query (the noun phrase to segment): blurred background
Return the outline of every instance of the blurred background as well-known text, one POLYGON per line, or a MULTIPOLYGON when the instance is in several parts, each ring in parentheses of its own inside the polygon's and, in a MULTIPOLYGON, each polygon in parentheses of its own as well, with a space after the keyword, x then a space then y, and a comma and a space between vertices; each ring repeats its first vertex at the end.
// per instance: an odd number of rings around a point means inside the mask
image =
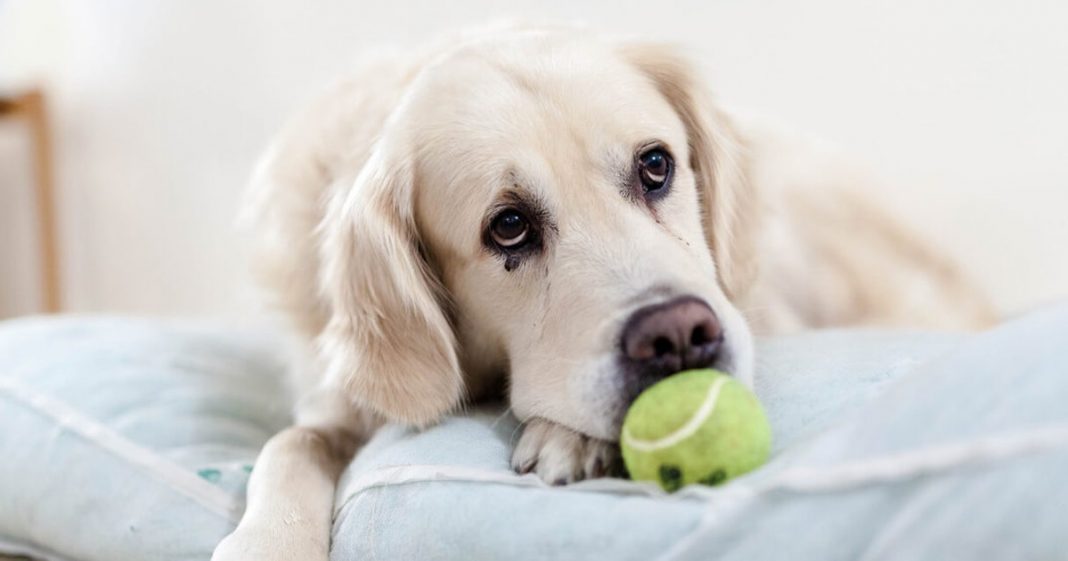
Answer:
POLYGON ((1061 1, 985 1, 727 0, 663 2, 553 0, 519 3, 467 0, 436 2, 129 0, 0 0, 0 93, 7 100, 0 124, 0 317, 45 309, 50 271, 55 271, 57 302, 63 311, 195 316, 240 321, 259 315, 233 222, 251 167, 272 133, 297 108, 343 74, 358 54, 379 45, 408 45, 441 31, 509 17, 535 21, 580 21, 610 31, 687 44, 725 104, 830 142, 886 180, 875 195, 956 255, 1008 315, 1068 295, 1068 3, 1061 1), (43 121, 51 134, 52 218, 37 211, 42 190, 38 133, 43 121), (46 120, 33 117, 33 91, 43 93, 46 120), (49 260, 45 236, 54 230, 56 257, 49 260))

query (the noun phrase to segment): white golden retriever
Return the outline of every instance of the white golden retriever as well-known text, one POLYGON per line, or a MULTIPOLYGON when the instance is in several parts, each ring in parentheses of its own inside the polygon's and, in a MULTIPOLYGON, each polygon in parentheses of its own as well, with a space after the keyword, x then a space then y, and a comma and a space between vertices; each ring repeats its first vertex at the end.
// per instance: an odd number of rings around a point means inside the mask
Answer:
POLYGON ((851 175, 743 125, 718 107, 684 59, 665 46, 597 38, 586 30, 509 28, 465 36, 412 55, 379 57, 295 120, 272 146, 256 176, 252 212, 261 243, 257 257, 263 279, 307 346, 297 370, 302 392, 295 426, 276 435, 263 450, 249 484, 247 512, 236 530, 217 549, 214 559, 327 559, 336 478, 357 449, 384 420, 427 426, 472 400, 504 391, 523 428, 511 461, 516 469, 558 484, 612 473, 618 457, 615 442, 625 408, 642 389, 679 369, 712 365, 748 382, 753 365, 752 333, 857 323, 955 327, 981 326, 992 318, 985 304, 945 260, 844 187, 856 181, 851 175))

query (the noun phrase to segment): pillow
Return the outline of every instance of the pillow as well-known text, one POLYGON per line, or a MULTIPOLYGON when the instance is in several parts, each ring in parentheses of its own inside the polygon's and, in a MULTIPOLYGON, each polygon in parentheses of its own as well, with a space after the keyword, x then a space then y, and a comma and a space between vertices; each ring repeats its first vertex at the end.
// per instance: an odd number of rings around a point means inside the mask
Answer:
POLYGON ((35 318, 0 323, 0 484, 0 552, 32 555, 43 559, 208 559, 215 543, 231 530, 243 509, 243 489, 255 455, 266 439, 289 423, 289 402, 283 384, 283 366, 276 343, 262 334, 239 333, 206 327, 117 318, 35 318))
MULTIPOLYGON (((774 456, 766 467, 717 488, 690 487, 669 497, 647 484, 601 479, 561 488, 510 472, 507 461, 518 426, 500 405, 482 407, 421 432, 388 425, 374 437, 343 475, 336 502, 332 554, 333 559, 779 559, 787 547, 792 558, 1056 558, 1061 557, 1068 490, 1060 475, 1068 468, 1067 347, 1068 306, 1061 306, 977 336, 869 331, 835 331, 759 340, 756 389, 768 411, 775 438, 774 456)), ((115 318, 22 319, 0 325, 0 518, 0 551, 57 559, 207 559, 216 543, 232 528, 242 508, 244 484, 259 446, 290 421, 278 340, 266 334, 115 318)))

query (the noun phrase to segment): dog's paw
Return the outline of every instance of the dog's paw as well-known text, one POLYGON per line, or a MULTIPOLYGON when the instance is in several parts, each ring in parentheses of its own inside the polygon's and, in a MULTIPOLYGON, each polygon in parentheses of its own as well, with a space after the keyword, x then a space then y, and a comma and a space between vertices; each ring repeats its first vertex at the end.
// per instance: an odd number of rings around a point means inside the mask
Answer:
POLYGON ((622 475, 623 471, 619 449, 616 443, 589 437, 556 423, 535 417, 524 425, 522 434, 512 456, 512 467, 519 473, 534 473, 549 484, 561 485, 591 478, 622 475))

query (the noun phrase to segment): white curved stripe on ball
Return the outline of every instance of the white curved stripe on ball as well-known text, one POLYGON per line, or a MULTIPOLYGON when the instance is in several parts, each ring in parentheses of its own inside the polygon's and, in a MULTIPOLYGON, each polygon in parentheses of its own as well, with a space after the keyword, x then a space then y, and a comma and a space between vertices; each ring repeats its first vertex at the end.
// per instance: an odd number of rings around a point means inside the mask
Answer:
POLYGON ((649 452, 673 446, 694 434, 703 424, 708 417, 714 412, 722 386, 729 380, 724 376, 719 376, 712 384, 704 401, 696 412, 685 424, 666 436, 653 440, 636 439, 625 426, 622 436, 625 445, 642 452, 649 452))

